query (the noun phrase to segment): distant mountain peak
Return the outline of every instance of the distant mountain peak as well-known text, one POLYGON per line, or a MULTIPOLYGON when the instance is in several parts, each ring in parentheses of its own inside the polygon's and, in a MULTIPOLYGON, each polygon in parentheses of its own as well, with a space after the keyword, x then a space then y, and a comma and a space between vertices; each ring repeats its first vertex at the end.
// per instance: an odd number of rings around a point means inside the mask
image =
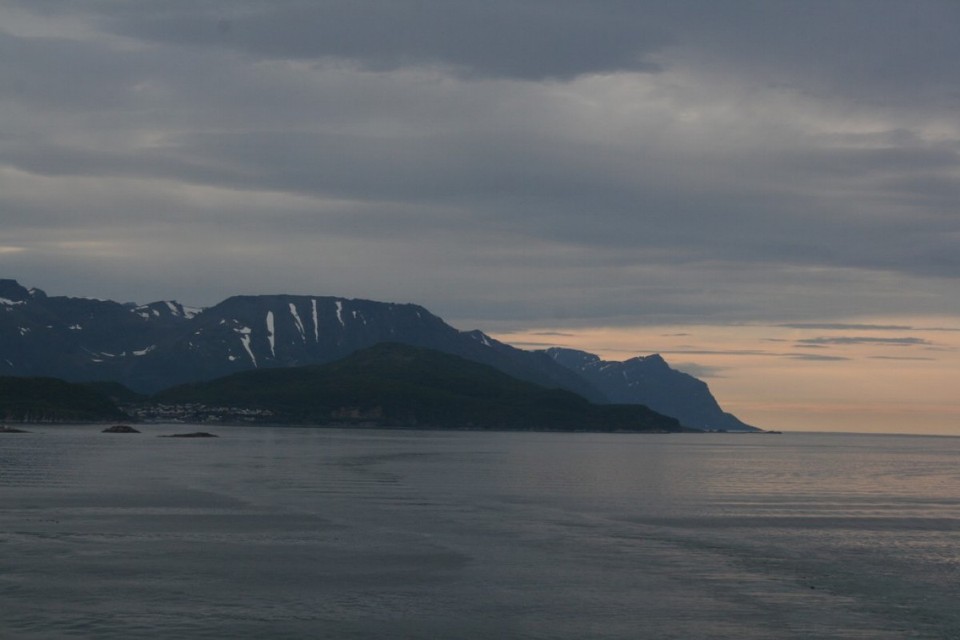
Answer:
POLYGON ((502 344, 480 330, 474 329, 476 330, 463 331, 462 334, 475 340, 485 346, 491 347, 495 344, 502 344))
POLYGON ((624 364, 630 364, 644 366, 651 369, 655 368, 670 369, 669 365, 665 359, 658 353, 653 354, 637 356, 624 361, 624 364))
POLYGON ((1 304, 11 304, 22 303, 29 300, 34 297, 28 289, 20 285, 16 280, 10 279, 0 279, 0 296, 1 304))
POLYGON ((564 366, 574 369, 593 364, 601 361, 600 357, 594 354, 579 350, 559 347, 545 349, 545 353, 555 361, 564 366))
POLYGON ((678 418, 686 426, 705 430, 750 431, 756 429, 722 410, 704 382, 688 374, 672 369, 660 354, 637 356, 621 362, 604 360, 593 354, 572 349, 554 348, 545 352, 558 363, 578 373, 614 403, 633 404, 643 404, 658 412, 678 418))

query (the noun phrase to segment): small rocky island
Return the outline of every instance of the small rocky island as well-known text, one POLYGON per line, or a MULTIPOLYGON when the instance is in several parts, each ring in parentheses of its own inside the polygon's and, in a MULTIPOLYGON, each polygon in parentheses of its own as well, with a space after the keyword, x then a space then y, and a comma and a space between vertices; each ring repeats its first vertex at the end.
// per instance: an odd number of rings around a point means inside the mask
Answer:
POLYGON ((103 430, 102 433, 140 433, 140 431, 128 425, 124 425, 120 424, 109 427, 103 430))
POLYGON ((31 433, 28 431, 8 426, 6 425, 0 425, 0 433, 31 433))

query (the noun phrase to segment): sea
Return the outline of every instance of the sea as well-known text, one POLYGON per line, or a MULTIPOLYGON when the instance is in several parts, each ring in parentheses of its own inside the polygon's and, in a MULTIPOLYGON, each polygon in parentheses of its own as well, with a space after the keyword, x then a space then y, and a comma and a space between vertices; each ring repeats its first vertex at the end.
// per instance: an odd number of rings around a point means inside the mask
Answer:
POLYGON ((960 638, 960 438, 837 434, 624 434, 363 430, 139 424, 140 434, 101 434, 102 426, 29 426, 29 434, 0 434, 0 639, 113 638, 400 638, 849 639, 960 638), (196 439, 156 437, 199 430, 214 431, 218 438, 196 439))

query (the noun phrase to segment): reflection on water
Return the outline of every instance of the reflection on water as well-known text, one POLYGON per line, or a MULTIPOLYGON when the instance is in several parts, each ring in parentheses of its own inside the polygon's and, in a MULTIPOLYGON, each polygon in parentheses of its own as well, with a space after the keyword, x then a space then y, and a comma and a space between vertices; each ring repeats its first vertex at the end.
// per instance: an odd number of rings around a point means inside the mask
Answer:
POLYGON ((648 435, 351 431, 317 429, 221 428, 218 440, 159 439, 153 436, 191 428, 148 425, 142 434, 102 434, 95 427, 36 427, 33 434, 0 435, 0 626, 4 638, 444 637, 615 638, 960 638, 960 551, 960 439, 837 435, 648 435))

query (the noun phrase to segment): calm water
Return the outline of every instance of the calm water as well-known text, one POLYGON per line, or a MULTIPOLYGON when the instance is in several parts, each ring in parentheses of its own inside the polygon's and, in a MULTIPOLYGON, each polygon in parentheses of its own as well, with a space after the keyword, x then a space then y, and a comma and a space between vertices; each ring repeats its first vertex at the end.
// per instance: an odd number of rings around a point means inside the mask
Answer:
POLYGON ((629 435, 403 432, 219 427, 220 438, 205 440, 156 439, 157 434, 195 430, 191 427, 147 426, 141 435, 101 434, 97 427, 36 427, 33 434, 0 434, 0 638, 644 638, 659 639, 960 638, 960 438, 818 435, 629 435))

